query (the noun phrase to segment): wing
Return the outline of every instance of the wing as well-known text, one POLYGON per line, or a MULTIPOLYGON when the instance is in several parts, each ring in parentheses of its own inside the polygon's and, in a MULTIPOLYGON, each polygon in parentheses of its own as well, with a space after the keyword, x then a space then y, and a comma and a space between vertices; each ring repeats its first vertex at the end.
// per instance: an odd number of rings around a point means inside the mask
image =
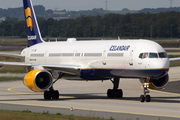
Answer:
POLYGON ((32 63, 16 62, 0 62, 0 66, 13 66, 28 67, 32 67, 43 68, 49 70, 54 70, 56 71, 65 73, 73 75, 79 75, 81 71, 80 68, 81 67, 77 65, 73 65, 57 64, 46 64, 32 63))
POLYGON ((6 53, 0 52, 0 56, 11 57, 15 58, 19 58, 24 59, 25 56, 18 54, 6 53))
POLYGON ((180 61, 180 57, 176 58, 169 58, 170 63, 171 62, 176 61, 180 61))

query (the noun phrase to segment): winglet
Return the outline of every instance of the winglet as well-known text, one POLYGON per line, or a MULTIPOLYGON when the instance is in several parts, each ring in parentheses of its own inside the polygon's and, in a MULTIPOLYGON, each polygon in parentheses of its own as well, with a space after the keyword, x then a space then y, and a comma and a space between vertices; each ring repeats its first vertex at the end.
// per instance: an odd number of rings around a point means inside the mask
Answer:
POLYGON ((24 8, 25 19, 26 25, 27 37, 28 45, 30 46, 40 43, 44 42, 41 36, 41 35, 38 24, 36 18, 35 11, 34 13, 34 8, 33 8, 31 0, 23 0, 24 8))

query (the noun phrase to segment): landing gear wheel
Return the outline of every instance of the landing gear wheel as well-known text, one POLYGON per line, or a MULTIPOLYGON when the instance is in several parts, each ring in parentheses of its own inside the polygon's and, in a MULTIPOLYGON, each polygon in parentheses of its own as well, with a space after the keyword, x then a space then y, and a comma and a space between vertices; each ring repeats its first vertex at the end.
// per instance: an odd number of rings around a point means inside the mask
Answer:
POLYGON ((107 97, 110 98, 122 98, 123 94, 123 93, 122 89, 118 89, 119 85, 119 82, 120 78, 112 78, 114 79, 110 81, 113 83, 113 89, 108 89, 107 92, 107 97))
POLYGON ((120 89, 116 90, 110 89, 108 89, 107 94, 108 98, 122 98, 123 94, 123 91, 120 89))
POLYGON ((141 95, 140 98, 140 102, 144 102, 145 100, 145 99, 144 95, 141 95))
POLYGON ((115 97, 118 98, 122 98, 123 94, 123 93, 122 89, 119 89, 115 91, 115 97))
POLYGON ((51 99, 51 92, 49 91, 45 91, 44 94, 44 99, 48 100, 51 99))
MULTIPOLYGON (((44 92, 44 99, 49 100, 52 98, 53 99, 59 99, 59 91, 58 90, 54 90, 53 85, 48 89, 50 90, 44 92)), ((53 83, 54 84, 56 81, 57 83, 57 80, 61 78, 64 74, 65 73, 60 73, 58 77, 53 83)))
POLYGON ((59 93, 56 89, 56 91, 45 91, 44 94, 44 99, 49 100, 52 98, 53 99, 59 99, 59 93))
POLYGON ((146 102, 150 102, 151 100, 151 99, 150 95, 146 95, 146 102))
POLYGON ((107 94, 108 98, 114 98, 114 93, 112 89, 108 89, 107 94))
POLYGON ((119 91, 119 98, 122 98, 123 97, 123 93, 122 89, 117 90, 119 91))
POLYGON ((59 93, 56 89, 56 91, 53 91, 52 95, 52 99, 59 99, 59 93))

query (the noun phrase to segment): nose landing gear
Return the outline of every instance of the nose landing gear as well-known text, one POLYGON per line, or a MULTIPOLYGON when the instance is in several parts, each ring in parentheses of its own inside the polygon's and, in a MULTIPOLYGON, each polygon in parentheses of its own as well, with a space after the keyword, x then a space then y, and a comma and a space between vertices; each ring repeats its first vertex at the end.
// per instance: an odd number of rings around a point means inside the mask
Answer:
POLYGON ((149 81, 148 83, 146 79, 144 83, 143 82, 144 95, 141 95, 140 98, 140 102, 145 102, 143 101, 150 102, 151 100, 151 99, 150 95, 145 95, 150 92, 149 91, 148 89, 149 87, 149 81))

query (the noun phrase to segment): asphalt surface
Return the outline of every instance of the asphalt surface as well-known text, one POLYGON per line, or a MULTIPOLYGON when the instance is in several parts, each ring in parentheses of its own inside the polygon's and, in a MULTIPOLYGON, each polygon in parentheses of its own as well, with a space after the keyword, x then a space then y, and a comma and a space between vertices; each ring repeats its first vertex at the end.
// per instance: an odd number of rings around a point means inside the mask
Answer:
POLYGON ((145 102, 143 103, 139 102, 139 97, 143 92, 141 85, 138 79, 121 79, 120 84, 120 88, 123 90, 124 96, 122 99, 108 99, 106 96, 107 89, 112 88, 112 84, 111 81, 103 81, 105 82, 97 81, 88 81, 90 82, 83 81, 79 81, 59 80, 54 86, 55 89, 59 90, 60 94, 59 100, 43 100, 43 93, 36 93, 31 91, 23 85, 23 81, 0 82, 0 109, 9 110, 29 110, 33 112, 40 112, 47 111, 54 114, 59 113, 66 115, 75 115, 82 116, 106 118, 108 119, 112 117, 117 120, 125 120, 129 119, 134 120, 138 119, 143 120, 180 120, 180 67, 171 67, 169 73, 170 78, 169 83, 164 90, 158 91, 154 90, 150 90, 150 94, 153 100, 149 103, 145 102), (73 111, 69 110, 73 106, 73 111))

